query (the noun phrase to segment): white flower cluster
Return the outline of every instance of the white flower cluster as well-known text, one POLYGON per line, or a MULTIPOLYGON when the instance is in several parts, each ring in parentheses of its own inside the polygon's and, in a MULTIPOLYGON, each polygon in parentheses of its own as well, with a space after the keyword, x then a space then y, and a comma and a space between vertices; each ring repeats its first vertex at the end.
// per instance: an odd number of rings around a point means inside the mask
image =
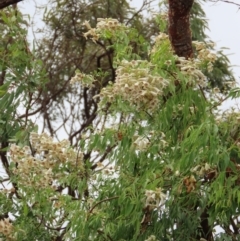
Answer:
POLYGON ((201 177, 203 177, 206 173, 210 171, 211 169, 210 165, 207 163, 204 164, 206 165, 198 165, 193 168, 191 168, 191 172, 196 174, 201 177))
MULTIPOLYGON (((135 142, 134 140, 133 144, 136 150, 140 151, 144 151, 148 148, 150 144, 150 140, 151 140, 154 134, 154 132, 152 132, 146 136, 137 136, 139 135, 134 136, 135 142)), ((160 140, 159 146, 160 148, 164 148, 168 146, 168 144, 166 140, 165 135, 162 131, 161 133, 158 133, 158 136, 161 137, 160 140)))
POLYGON ((156 190, 155 191, 151 190, 146 190, 145 193, 146 198, 145 201, 145 207, 149 207, 151 211, 152 210, 156 208, 160 208, 159 207, 166 199, 166 194, 163 193, 161 188, 156 188, 156 190))
POLYGON ((0 233, 4 235, 7 239, 8 240, 14 240, 13 235, 13 226, 11 222, 10 224, 9 218, 5 218, 5 219, 0 220, 0 233))
POLYGON ((139 136, 134 142, 135 143, 133 143, 136 149, 137 150, 142 151, 146 150, 150 143, 149 139, 147 137, 143 137, 139 136))
POLYGON ((159 241, 157 240, 155 235, 151 235, 144 241, 159 241))
POLYGON ((123 60, 116 71, 116 82, 111 86, 102 89, 100 95, 103 99, 107 99, 108 102, 112 102, 116 97, 120 97, 131 104, 137 106, 137 109, 145 108, 150 111, 155 109, 159 103, 159 97, 164 93, 164 88, 168 85, 168 81, 164 79, 158 75, 153 75, 150 70, 153 66, 149 62, 141 60, 135 60, 131 61, 123 60))
MULTIPOLYGON (((183 57, 181 57, 175 56, 176 61, 177 65, 181 71, 181 73, 188 77, 187 79, 191 85, 195 86, 196 84, 205 87, 207 83, 206 81, 206 77, 205 76, 199 68, 200 67, 202 63, 207 62, 207 68, 209 72, 211 72, 213 68, 213 63, 216 59, 216 55, 210 51, 205 43, 196 41, 193 41, 193 44, 196 48, 198 54, 196 59, 187 59, 183 57)), ((171 49, 171 45, 170 44, 168 35, 164 33, 160 33, 155 39, 155 43, 151 51, 151 55, 158 51, 158 49, 162 46, 164 42, 168 41, 169 45, 170 50, 171 49)), ((169 59, 165 61, 165 65, 167 66, 171 66, 173 61, 169 59)), ((208 46, 210 45, 209 43, 208 46)))
POLYGON ((92 28, 88 21, 85 21, 83 25, 84 25, 88 28, 88 32, 84 33, 84 37, 86 38, 90 37, 91 38, 93 42, 95 42, 99 40, 100 36, 104 31, 108 31, 110 33, 114 35, 117 29, 118 30, 122 28, 124 28, 126 27, 117 20, 118 19, 106 18, 107 19, 102 18, 98 18, 97 20, 98 22, 96 28, 92 28))
POLYGON ((94 81, 95 81, 93 76, 92 75, 88 75, 80 72, 77 72, 74 77, 71 78, 70 83, 70 84, 81 83, 83 87, 87 87, 89 88, 93 87, 94 83, 93 85, 94 81))
POLYGON ((168 41, 170 45, 169 38, 170 37, 166 34, 162 32, 160 32, 158 36, 155 38, 155 42, 153 47, 151 51, 151 53, 153 53, 157 52, 157 51, 163 43, 164 41, 168 41))
POLYGON ((177 62, 176 66, 177 65, 181 71, 181 73, 188 77, 188 83, 194 87, 196 85, 198 85, 204 87, 207 85, 206 76, 199 70, 199 66, 198 62, 193 59, 187 59, 184 57, 180 57, 176 56, 177 62))
MULTIPOLYGON (((6 194, 11 194, 16 192, 14 191, 16 191, 14 187, 13 187, 9 189, 6 188, 0 189, 0 192, 6 194)), ((0 241, 1 241, 1 240, 0 239, 0 241)))
MULTIPOLYGON (((192 42, 196 49, 198 53, 197 58, 200 62, 208 62, 208 67, 207 65, 208 72, 211 72, 213 69, 213 65, 212 63, 216 61, 216 54, 213 53, 208 49, 206 44, 202 42, 196 41, 194 41, 192 42)), ((213 47, 214 45, 214 43, 210 43, 209 45, 213 47)))
POLYGON ((57 179, 62 174, 57 172, 63 165, 67 165, 73 168, 83 168, 82 162, 83 158, 83 153, 73 150, 70 146, 69 141, 65 140, 57 143, 53 141, 51 137, 44 133, 43 134, 31 133, 30 137, 32 148, 35 153, 32 153, 30 147, 26 146, 22 148, 16 145, 11 145, 10 150, 10 158, 16 165, 13 170, 14 174, 18 176, 19 183, 25 186, 32 186, 38 188, 43 188, 48 187, 53 185, 53 181, 57 179))

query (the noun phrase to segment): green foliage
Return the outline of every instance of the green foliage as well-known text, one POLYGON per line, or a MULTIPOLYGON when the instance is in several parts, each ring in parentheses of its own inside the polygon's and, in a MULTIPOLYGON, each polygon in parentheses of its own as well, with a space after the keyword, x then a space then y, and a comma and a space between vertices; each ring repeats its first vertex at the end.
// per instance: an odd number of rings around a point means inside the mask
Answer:
POLYGON ((0 48, 1 59, 0 62, 1 75, 0 88, 0 118, 1 122, 0 126, 1 138, 1 142, 8 142, 9 139, 14 137, 16 133, 25 128, 29 124, 29 120, 26 119, 25 121, 18 117, 20 115, 16 112, 21 105, 22 109, 27 108, 30 110, 31 106, 31 96, 36 92, 36 88, 40 88, 44 83, 43 75, 40 71, 41 60, 36 60, 30 51, 26 38, 27 31, 26 30, 26 23, 23 19, 21 13, 16 10, 6 9, 8 10, 1 11, 2 22, 0 24, 0 28, 3 35, 0 48), (39 80, 39 76, 41 76, 41 83, 39 80))
POLYGON ((229 61, 227 57, 223 54, 223 51, 218 51, 217 54, 218 57, 214 64, 214 67, 212 72, 211 73, 207 73, 207 71, 203 71, 207 77, 209 82, 210 82, 212 87, 214 87, 218 86, 221 90, 222 92, 227 91, 229 90, 224 83, 234 83, 235 80, 233 75, 231 69, 225 67, 229 65, 229 61))
MULTIPOLYGON (((200 58, 193 60, 185 60, 173 54, 167 34, 154 32, 157 24, 164 30, 167 24, 161 17, 146 30, 147 24, 153 20, 142 21, 140 14, 131 9, 126 1, 61 1, 51 1, 51 9, 45 11, 45 20, 48 25, 49 35, 44 36, 37 48, 29 52, 23 18, 19 12, 2 12, 2 31, 7 31, 0 47, 2 57, 0 62, 1 76, 5 75, 0 86, 0 118, 1 158, 5 174, 0 180, 2 186, 0 192, 0 237, 4 240, 94 240, 105 241, 196 240, 237 240, 239 236, 237 219, 240 199, 239 190, 240 179, 239 156, 239 113, 220 114, 217 109, 223 98, 208 86, 223 85, 222 81, 233 81, 226 57, 220 52, 211 73, 204 72, 212 58, 200 58), (59 129, 65 129, 69 141, 57 141, 46 134, 37 134, 37 128, 31 121, 32 116, 39 113, 43 118, 43 129, 56 138, 59 129), (63 123, 58 127, 54 124, 60 119, 63 123), (224 231, 215 232, 220 226, 224 231), (117 27, 113 27, 114 20, 117 27)), ((205 40, 204 28, 206 24, 201 6, 197 1, 192 10, 192 30, 194 40, 205 40)), ((239 88, 230 90, 225 99, 239 97, 239 88)))

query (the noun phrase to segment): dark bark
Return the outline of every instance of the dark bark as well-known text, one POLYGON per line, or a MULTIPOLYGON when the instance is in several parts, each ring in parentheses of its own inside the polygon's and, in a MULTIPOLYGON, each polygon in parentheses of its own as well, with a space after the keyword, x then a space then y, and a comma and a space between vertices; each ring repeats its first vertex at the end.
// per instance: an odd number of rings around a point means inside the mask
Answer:
POLYGON ((182 57, 189 58, 193 57, 192 41, 190 25, 190 11, 193 4, 194 0, 169 0, 169 37, 174 51, 177 56, 182 57))
POLYGON ((14 4, 18 3, 19 2, 24 0, 0 0, 0 9, 2 9, 14 4))
POLYGON ((207 206, 202 213, 200 217, 201 219, 201 224, 200 222, 201 226, 202 238, 204 238, 208 241, 213 241, 212 228, 209 224, 208 217, 209 219, 208 208, 207 206))

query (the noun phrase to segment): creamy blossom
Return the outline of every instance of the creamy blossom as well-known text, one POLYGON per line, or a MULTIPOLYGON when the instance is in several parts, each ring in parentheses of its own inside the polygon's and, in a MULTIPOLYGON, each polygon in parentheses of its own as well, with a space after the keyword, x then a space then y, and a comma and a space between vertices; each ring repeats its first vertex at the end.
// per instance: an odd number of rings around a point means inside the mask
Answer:
POLYGON ((86 21, 82 24, 86 26, 88 30, 87 32, 83 34, 85 38, 86 38, 90 37, 94 43, 95 42, 98 41, 101 35, 102 34, 106 31, 110 33, 114 36, 114 33, 118 30, 122 28, 126 28, 127 27, 120 23, 119 22, 117 19, 107 18, 106 19, 102 18, 98 18, 97 21, 98 21, 97 24, 96 28, 92 28, 89 22, 90 21, 86 21))
POLYGON ((117 97, 121 97, 124 100, 137 107, 137 109, 145 108, 149 111, 153 110, 158 106, 159 102, 159 98, 163 93, 166 86, 168 86, 168 81, 159 75, 151 73, 152 64, 148 61, 136 60, 131 61, 123 60, 118 67, 116 71, 116 80, 114 84, 102 89, 100 96, 102 100, 106 100, 110 102, 114 101, 117 97))
POLYGON ((156 188, 155 192, 154 190, 146 190, 145 193, 146 198, 145 203, 145 207, 147 207, 147 206, 151 208, 151 209, 158 208, 162 202, 163 203, 166 199, 166 194, 163 193, 161 188, 156 188))
POLYGON ((7 239, 8 240, 14 240, 13 237, 13 226, 9 219, 10 218, 5 218, 1 220, 0 221, 0 234, 3 234, 7 239))
POLYGON ((14 144, 10 146, 10 155, 11 161, 17 165, 13 168, 13 172, 18 178, 18 183, 24 187, 31 186, 36 188, 40 188, 53 187, 54 180, 58 179, 62 175, 61 171, 61 167, 66 166, 69 168, 77 168, 82 171, 83 167, 83 153, 76 151, 70 147, 70 143, 67 139, 59 142, 55 142, 51 137, 44 133, 43 134, 31 133, 30 135, 31 147, 21 147, 14 144))

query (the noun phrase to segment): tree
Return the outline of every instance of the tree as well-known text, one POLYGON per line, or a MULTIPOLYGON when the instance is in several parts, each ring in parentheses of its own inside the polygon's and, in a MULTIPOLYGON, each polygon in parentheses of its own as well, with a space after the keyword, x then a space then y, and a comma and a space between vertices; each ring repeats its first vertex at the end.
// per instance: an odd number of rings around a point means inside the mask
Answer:
MULTIPOLYGON (((229 83, 221 82, 218 87, 226 92, 217 93, 216 78, 234 80, 228 68, 226 57, 214 53, 211 45, 198 41, 205 39, 204 30, 205 24, 200 17, 204 15, 199 3, 193 3, 192 12, 185 11, 186 31, 189 35, 189 16, 193 34, 193 48, 186 58, 179 56, 174 33, 177 18, 171 22, 173 11, 170 3, 169 16, 170 20, 169 39, 165 14, 158 15, 156 19, 141 20, 141 12, 132 10, 126 1, 61 1, 52 1, 52 8, 45 12, 45 20, 48 25, 47 33, 30 52, 27 44, 25 22, 20 12, 15 9, 7 9, 1 13, 3 21, 1 25, 3 36, 1 47, 1 78, 0 95, 1 119, 0 123, 1 137, 1 159, 5 172, 1 181, 3 188, 0 193, 0 234, 4 240, 172 240, 239 240, 238 220, 239 184, 239 113, 220 114, 217 109, 224 99, 239 97, 239 88, 230 89, 229 83), (50 134, 36 132, 37 128, 30 118, 36 114, 42 116, 44 130, 50 134), (61 140, 60 128, 65 130, 68 140, 61 140), (221 63, 222 72, 217 77, 213 72, 221 68, 215 63, 221 63), (60 127, 53 124, 61 119, 60 127)), ((180 44, 189 46, 189 36, 180 44)), ((148 7, 149 2, 145 1, 141 10, 148 7)), ((160 13, 168 5, 160 5, 160 13)), ((171 0, 175 4, 180 2, 171 0)))

